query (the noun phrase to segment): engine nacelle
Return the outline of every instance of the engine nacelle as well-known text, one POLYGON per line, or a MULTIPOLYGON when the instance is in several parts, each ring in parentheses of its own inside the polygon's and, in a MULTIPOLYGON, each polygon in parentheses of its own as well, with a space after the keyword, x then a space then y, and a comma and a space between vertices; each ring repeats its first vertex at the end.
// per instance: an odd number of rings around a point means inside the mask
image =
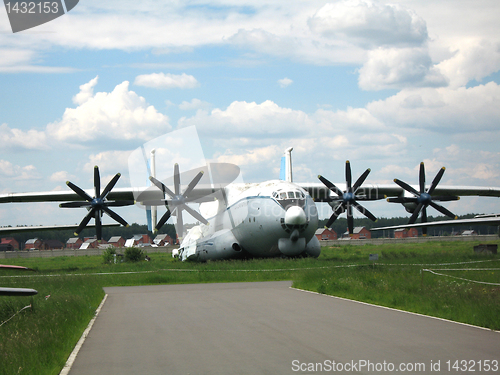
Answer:
POLYGON ((230 229, 220 231, 205 239, 197 243, 196 248, 197 261, 217 260, 220 259, 226 259, 234 257, 241 253, 242 249, 238 241, 233 234, 230 229))
POLYGON ((417 204, 416 204, 412 202, 408 203, 402 203, 402 204, 407 212, 412 214, 415 210, 417 206, 417 204))

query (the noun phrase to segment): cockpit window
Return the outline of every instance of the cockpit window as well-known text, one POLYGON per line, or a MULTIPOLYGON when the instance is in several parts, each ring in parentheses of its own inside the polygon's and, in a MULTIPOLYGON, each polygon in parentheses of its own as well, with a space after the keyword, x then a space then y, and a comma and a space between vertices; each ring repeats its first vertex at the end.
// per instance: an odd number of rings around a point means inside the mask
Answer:
POLYGON ((297 190, 290 191, 276 191, 272 193, 273 198, 279 201, 282 206, 286 208, 292 205, 296 205, 302 207, 305 205, 305 196, 304 192, 297 190))

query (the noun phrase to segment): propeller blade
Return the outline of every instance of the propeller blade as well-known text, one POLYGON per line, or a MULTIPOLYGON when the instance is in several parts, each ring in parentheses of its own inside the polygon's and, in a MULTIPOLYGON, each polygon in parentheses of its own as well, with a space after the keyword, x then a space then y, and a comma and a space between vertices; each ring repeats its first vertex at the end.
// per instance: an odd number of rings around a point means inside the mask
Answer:
MULTIPOLYGON (((95 210, 95 222, 96 236, 98 241, 100 241, 102 238, 102 228, 101 215, 101 211, 99 210, 95 210)), ((104 210, 104 207, 103 208, 104 210)))
POLYGON ((59 206, 59 207, 64 208, 73 208, 88 207, 92 204, 91 203, 86 201, 85 202, 79 201, 75 201, 77 202, 69 202, 61 203, 59 206))
POLYGON ((394 182, 404 189, 405 190, 415 195, 416 196, 420 196, 420 193, 412 187, 403 181, 402 181, 398 179, 394 179, 394 182))
POLYGON ((366 179, 371 170, 369 167, 358 179, 353 186, 352 190, 355 194, 356 191, 362 184, 366 179))
POLYGON ((91 209, 84 218, 79 225, 75 231, 76 234, 78 234, 86 227, 90 220, 90 219, 94 217, 95 213, 95 209, 91 209))
POLYGON ((393 198, 388 198, 387 201, 393 203, 409 203, 416 202, 418 198, 414 197, 391 197, 393 198))
POLYGON ((424 193, 425 191, 425 169, 424 164, 422 161, 420 164, 419 181, 420 189, 420 193, 424 193))
POLYGON ((451 218, 456 219, 457 219, 457 216, 450 211, 444 207, 440 205, 433 202, 430 202, 430 205, 437 210, 443 214, 451 218))
POLYGON ((151 182, 155 185, 161 190, 162 190, 164 194, 166 194, 171 198, 173 198, 175 195, 169 188, 160 181, 155 178, 151 176, 149 178, 151 182))
POLYGON ((320 175, 318 175, 318 179, 326 186, 340 197, 342 197, 343 193, 343 191, 341 190, 328 180, 322 176, 320 175))
POLYGON ((96 198, 100 196, 100 175, 98 166, 95 166, 94 169, 94 179, 95 195, 94 195, 96 198))
POLYGON ((87 194, 87 193, 77 186, 69 181, 65 182, 68 186, 70 188, 77 194, 82 198, 90 202, 94 199, 87 194))
POLYGON ((343 213, 345 209, 344 204, 339 204, 336 208, 328 221, 326 225, 326 227, 331 227, 331 226, 335 221, 338 217, 339 215, 343 213))
POLYGON ((415 210, 410 218, 409 223, 410 224, 414 224, 421 210, 424 205, 423 203, 419 203, 415 210))
POLYGON ((431 195, 440 181, 445 171, 445 167, 442 167, 437 174, 434 179, 427 193, 431 195))
POLYGON ((352 205, 348 203, 347 206, 347 218, 349 233, 350 235, 353 234, 353 227, 354 229, 353 222, 353 218, 352 205))
POLYGON ((135 203, 135 201, 129 200, 123 200, 119 201, 106 201, 105 204, 106 206, 111 207, 118 207, 134 205, 135 203))
POLYGON ((194 188, 198 183, 203 176, 204 174, 203 170, 202 172, 201 170, 189 184, 185 191, 184 191, 183 195, 186 199, 189 194, 194 188))
MULTIPOLYGON (((427 210, 425 205, 422 210, 422 223, 426 223, 428 221, 427 218, 427 210)), ((424 226, 422 229, 422 233, 424 237, 425 236, 427 235, 427 227, 424 226)))
POLYGON ((106 198, 107 194, 111 191, 117 182, 121 175, 120 173, 117 173, 107 185, 101 194, 100 197, 102 199, 106 198))
POLYGON ((356 202, 352 202, 352 205, 361 213, 368 218, 373 221, 377 221, 377 218, 368 210, 367 209, 356 202))
POLYGON ((453 201, 460 200, 460 197, 458 196, 432 196, 432 200, 435 201, 453 201))
POLYGON ((354 198, 355 200, 370 201, 378 200, 386 198, 385 194, 384 196, 376 194, 372 195, 371 194, 369 195, 355 195, 354 198))
POLYGON ((179 169, 179 165, 176 163, 174 166, 174 187, 175 195, 179 195, 180 193, 180 178, 179 169))
POLYGON ((159 221, 156 226, 157 231, 158 230, 167 222, 171 215, 171 211, 168 209, 167 208, 167 212, 163 215, 159 221))
POLYGON ((120 216, 106 206, 103 206, 102 209, 106 214, 119 223, 126 227, 128 227, 129 226, 127 222, 120 216))
POLYGON ((184 232, 183 229, 183 223, 182 210, 176 208, 177 224, 176 230, 179 235, 180 233, 179 237, 183 237, 184 232))
POLYGON ((350 163, 348 159, 346 162, 346 169, 345 173, 346 177, 346 191, 348 192, 352 192, 351 188, 352 184, 352 177, 350 163))
POLYGON ((199 221, 204 224, 208 224, 208 221, 200 214, 199 213, 188 206, 184 204, 183 206, 182 204, 182 209, 186 210, 188 213, 199 221))

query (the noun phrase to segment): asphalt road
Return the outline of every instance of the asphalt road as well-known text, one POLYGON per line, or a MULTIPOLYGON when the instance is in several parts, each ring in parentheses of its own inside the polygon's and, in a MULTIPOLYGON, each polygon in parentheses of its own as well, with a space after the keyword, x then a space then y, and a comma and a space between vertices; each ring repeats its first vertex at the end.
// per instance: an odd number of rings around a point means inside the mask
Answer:
POLYGON ((500 368, 495 368, 495 361, 500 361, 500 333, 431 318, 301 291, 290 288, 291 282, 247 283, 178 285, 105 288, 108 298, 73 365, 69 375, 91 374, 298 374, 327 372, 379 374, 404 371, 408 374, 451 373, 500 374, 500 368))

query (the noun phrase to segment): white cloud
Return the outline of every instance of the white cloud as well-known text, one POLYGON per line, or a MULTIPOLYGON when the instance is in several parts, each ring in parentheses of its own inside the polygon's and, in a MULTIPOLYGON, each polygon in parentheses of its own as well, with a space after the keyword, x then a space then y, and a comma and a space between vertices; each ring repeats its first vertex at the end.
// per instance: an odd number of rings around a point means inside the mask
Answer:
POLYGON ((313 123, 307 114, 302 111, 283 108, 270 100, 266 100, 260 104, 254 102, 238 101, 234 101, 224 110, 217 108, 213 110, 209 113, 205 111, 198 111, 196 115, 190 118, 183 118, 179 120, 179 126, 183 127, 191 125, 196 125, 199 132, 209 136, 220 136, 227 138, 236 136, 241 137, 248 137, 255 138, 264 136, 273 137, 279 135, 290 134, 293 132, 295 135, 307 132, 307 128, 313 123))
POLYGON ((93 154, 89 155, 89 160, 84 166, 83 170, 87 172, 92 173, 94 169, 94 166, 98 166, 100 171, 100 172, 112 174, 113 175, 119 172, 124 173, 128 168, 128 159, 132 151, 105 151, 97 154, 93 154))
POLYGON ((74 176, 69 174, 67 171, 57 171, 59 172, 55 172, 49 177, 50 181, 57 182, 64 182, 69 180, 70 179, 74 178, 74 176))
POLYGON ((450 80, 451 87, 455 88, 465 86, 470 80, 474 79, 480 82, 484 78, 500 69, 500 42, 493 42, 488 40, 476 38, 466 39, 461 41, 460 45, 451 58, 441 61, 437 66, 440 72, 450 80))
POLYGON ((285 78, 278 80, 278 84, 279 84, 281 88, 285 88, 292 84, 293 82, 294 81, 286 77, 285 78))
POLYGON ((384 124, 365 108, 355 108, 349 107, 345 110, 340 110, 334 111, 330 110, 318 109, 313 116, 321 130, 329 134, 336 134, 339 130, 344 131, 349 130, 362 130, 365 132, 378 132, 386 129, 384 124))
POLYGON ((206 110, 210 108, 210 103, 195 98, 190 101, 191 102, 184 101, 179 105, 179 109, 184 110, 196 110, 201 109, 206 110))
POLYGON ((231 163, 235 164, 239 166, 245 166, 250 165, 255 166, 263 163, 268 165, 270 161, 279 157, 283 151, 282 149, 275 145, 271 145, 266 147, 256 148, 252 149, 240 154, 235 154, 230 151, 227 151, 223 154, 218 156, 216 159, 217 162, 226 163, 231 163))
POLYGON ((447 81, 433 65, 431 60, 426 50, 419 48, 405 48, 401 49, 391 48, 379 48, 369 52, 367 61, 359 71, 359 87, 365 90, 400 89, 407 87, 437 87, 446 85, 447 81))
POLYGON ((174 88, 187 89, 198 87, 199 83, 194 76, 183 73, 181 75, 177 75, 168 73, 154 73, 150 74, 140 75, 135 78, 134 84, 136 85, 160 89, 170 89, 174 88))
POLYGON ((41 178, 39 173, 34 165, 29 165, 22 167, 18 165, 15 165, 8 161, 0 159, 0 175, 4 178, 20 181, 24 181, 37 180, 41 178))
POLYGON ((369 48, 380 46, 396 46, 420 45, 428 39, 426 22, 412 10, 405 9, 398 5, 388 4, 382 4, 376 1, 362 0, 345 0, 328 3, 321 8, 317 12, 308 22, 311 30, 329 38, 347 40, 364 47, 369 48))
POLYGON ((30 46, 20 46, 17 48, 2 48, 2 41, 0 38, 0 72, 9 73, 67 73, 74 72, 76 69, 68 67, 62 67, 58 66, 54 67, 49 66, 39 65, 40 56, 36 48, 30 49, 30 46))
POLYGON ((84 103, 93 97, 93 90, 98 81, 98 76, 96 76, 96 77, 87 83, 84 84, 79 87, 80 88, 80 92, 73 97, 73 103, 80 105, 84 103))
POLYGON ((38 131, 33 129, 26 131, 14 128, 10 128, 6 123, 0 125, 0 141, 3 145, 4 148, 11 149, 20 149, 43 150, 47 150, 49 147, 47 143, 47 139, 45 133, 41 131, 38 131))
POLYGON ((499 139, 498 128, 498 120, 500 116, 500 86, 492 81, 487 84, 469 88, 461 87, 457 89, 445 88, 432 89, 426 88, 411 90, 404 90, 386 99, 369 103, 366 108, 371 114, 388 125, 400 127, 427 129, 448 134, 452 129, 452 135, 456 136, 461 133, 476 133, 484 131, 492 131, 495 139, 499 139))
POLYGON ((62 120, 52 123, 47 126, 48 135, 60 141, 77 142, 86 142, 91 140, 102 139, 132 140, 137 139, 146 140, 156 135, 161 134, 172 129, 168 123, 168 117, 160 113, 152 106, 147 104, 145 99, 129 89, 129 82, 125 81, 115 87, 111 93, 99 92, 93 95, 91 91, 97 77, 81 87, 81 92, 75 96, 75 101, 82 103, 75 108, 66 108, 62 120))

